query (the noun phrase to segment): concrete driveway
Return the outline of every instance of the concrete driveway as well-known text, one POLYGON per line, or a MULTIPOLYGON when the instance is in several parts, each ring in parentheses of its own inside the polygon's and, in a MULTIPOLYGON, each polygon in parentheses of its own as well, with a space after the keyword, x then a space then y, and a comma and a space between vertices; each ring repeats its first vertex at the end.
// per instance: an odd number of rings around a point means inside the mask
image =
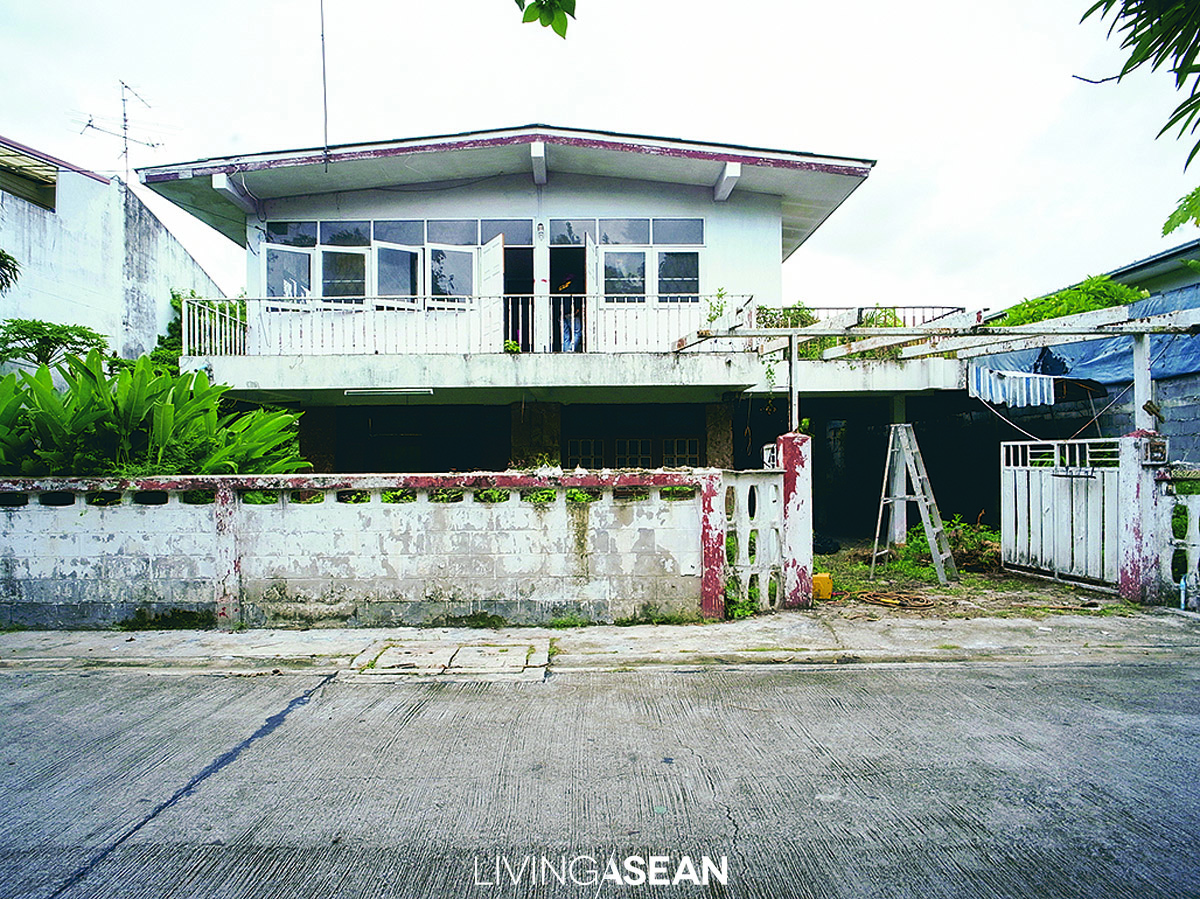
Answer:
POLYGON ((239 676, 174 668, 9 668, 0 674, 0 897, 52 897, 267 897, 716 896, 745 897, 1179 897, 1200 895, 1195 837, 1200 831, 1200 676, 1195 653, 1179 647, 1154 653, 907 663, 636 666, 624 671, 550 666, 550 676, 533 679, 368 678, 330 671, 239 676))

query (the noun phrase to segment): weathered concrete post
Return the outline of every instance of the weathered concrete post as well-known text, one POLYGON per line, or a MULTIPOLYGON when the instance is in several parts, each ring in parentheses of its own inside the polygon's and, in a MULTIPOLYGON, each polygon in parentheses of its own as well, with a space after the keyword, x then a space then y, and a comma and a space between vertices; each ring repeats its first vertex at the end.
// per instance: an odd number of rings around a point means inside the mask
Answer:
POLYGON ((809 608, 812 601, 812 536, 811 439, 806 435, 793 432, 779 436, 776 441, 778 464, 784 473, 782 546, 783 608, 809 608))
POLYGON ((1170 513, 1163 486, 1157 481, 1157 472, 1167 457, 1165 438, 1135 433, 1119 440, 1118 502, 1120 507, 1118 548, 1119 554, 1118 584, 1120 595, 1129 602, 1152 603, 1160 601, 1164 590, 1171 591, 1170 572, 1164 569, 1164 548, 1171 538, 1170 513))
POLYGON ((726 553, 725 545, 726 533, 725 486, 721 473, 717 471, 700 475, 702 571, 701 588, 701 615, 710 619, 724 619, 724 598, 726 553))
POLYGON ((223 630, 231 630, 241 624, 240 596, 241 592, 237 529, 238 499, 232 485, 221 483, 215 487, 214 507, 215 525, 215 611, 217 626, 223 630))

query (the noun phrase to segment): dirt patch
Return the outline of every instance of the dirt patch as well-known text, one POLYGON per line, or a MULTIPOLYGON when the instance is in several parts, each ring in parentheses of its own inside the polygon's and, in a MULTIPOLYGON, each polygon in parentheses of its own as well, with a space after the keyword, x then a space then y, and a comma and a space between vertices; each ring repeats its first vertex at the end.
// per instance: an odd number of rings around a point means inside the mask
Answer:
POLYGON ((1038 617, 1059 614, 1118 615, 1135 614, 1140 608, 1106 592, 1000 571, 986 572, 960 571, 959 581, 940 586, 932 569, 904 562, 893 556, 878 562, 874 579, 870 578, 871 543, 842 540, 843 548, 837 553, 814 558, 814 571, 830 573, 833 583, 833 598, 817 602, 818 609, 838 617, 875 619, 890 616, 925 618, 1038 617))

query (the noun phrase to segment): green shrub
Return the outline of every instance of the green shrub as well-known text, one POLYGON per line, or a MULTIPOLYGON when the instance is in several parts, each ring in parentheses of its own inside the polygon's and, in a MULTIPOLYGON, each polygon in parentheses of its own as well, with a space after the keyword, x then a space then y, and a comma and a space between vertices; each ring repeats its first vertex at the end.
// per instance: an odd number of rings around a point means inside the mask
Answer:
POLYGON ((584 504, 594 502, 600 499, 602 495, 602 491, 594 488, 569 488, 566 493, 566 499, 568 503, 580 503, 584 504))
POLYGON ((68 355, 56 369, 66 387, 57 389, 49 367, 42 365, 33 373, 13 373, 0 380, 0 475, 136 477, 177 474, 263 474, 290 473, 311 467, 299 455, 296 434, 297 413, 262 410, 221 415, 218 404, 229 387, 210 384, 203 371, 174 376, 158 372, 146 355, 111 375, 105 371, 105 358, 95 349, 84 359, 68 355))
POLYGON ((382 491, 381 496, 382 503, 393 504, 411 503, 416 501, 417 495, 415 490, 408 488, 402 488, 382 491))
POLYGON ((510 491, 505 489, 497 488, 485 488, 475 492, 474 496, 476 502, 492 504, 506 502, 510 497, 510 491))
POLYGON ((523 501, 538 504, 547 504, 555 501, 558 494, 557 489, 553 487, 545 487, 545 488, 522 490, 520 493, 520 497, 523 501))
POLYGON ((660 496, 665 501, 682 501, 692 499, 697 492, 695 487, 689 486, 668 486, 660 489, 660 496))

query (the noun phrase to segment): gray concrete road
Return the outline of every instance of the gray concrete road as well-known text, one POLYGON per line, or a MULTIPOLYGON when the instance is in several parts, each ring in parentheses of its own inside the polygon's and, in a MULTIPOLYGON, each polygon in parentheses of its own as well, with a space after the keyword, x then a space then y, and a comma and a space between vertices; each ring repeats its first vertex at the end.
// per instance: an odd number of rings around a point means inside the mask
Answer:
POLYGON ((1200 672, 1191 653, 1074 661, 659 667, 614 671, 554 668, 545 679, 514 681, 419 679, 380 681, 332 672, 234 676, 169 669, 9 669, 0 674, 0 896, 264 899, 331 897, 652 896, 807 897, 1172 897, 1200 896, 1200 764, 1200 672), (711 870, 708 887, 692 884, 684 856, 699 874, 702 857, 725 862, 725 883, 711 870), (684 878, 674 885, 600 881, 610 857, 629 881, 684 878))

